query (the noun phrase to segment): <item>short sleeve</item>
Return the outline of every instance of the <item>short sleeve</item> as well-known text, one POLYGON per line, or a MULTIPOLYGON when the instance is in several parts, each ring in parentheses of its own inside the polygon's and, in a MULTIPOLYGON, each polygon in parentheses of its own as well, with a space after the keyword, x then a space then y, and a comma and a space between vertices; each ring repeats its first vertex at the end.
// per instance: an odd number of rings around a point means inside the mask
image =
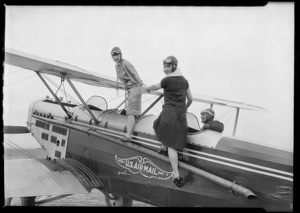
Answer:
POLYGON ((166 86, 166 82, 167 78, 163 78, 160 83, 162 88, 165 88, 166 86))
POLYGON ((186 81, 186 89, 190 88, 189 87, 189 84, 187 80, 186 81))

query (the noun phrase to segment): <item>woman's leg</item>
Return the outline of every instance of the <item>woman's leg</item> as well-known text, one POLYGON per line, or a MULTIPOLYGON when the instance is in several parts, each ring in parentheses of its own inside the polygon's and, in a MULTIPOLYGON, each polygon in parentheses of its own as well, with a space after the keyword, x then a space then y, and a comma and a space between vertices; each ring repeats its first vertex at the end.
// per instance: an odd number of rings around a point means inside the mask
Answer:
POLYGON ((172 148, 168 147, 168 153, 170 161, 174 174, 174 178, 175 178, 179 177, 178 164, 178 155, 176 150, 172 148))
POLYGON ((131 136, 132 132, 135 125, 135 116, 133 115, 128 115, 127 129, 127 133, 126 135, 129 139, 131 136))
POLYGON ((134 128, 136 120, 136 115, 139 115, 141 112, 141 100, 142 96, 141 91, 141 87, 135 87, 129 90, 128 91, 128 99, 126 108, 127 112, 128 121, 127 122, 127 130, 126 137, 129 138, 130 138, 134 128))

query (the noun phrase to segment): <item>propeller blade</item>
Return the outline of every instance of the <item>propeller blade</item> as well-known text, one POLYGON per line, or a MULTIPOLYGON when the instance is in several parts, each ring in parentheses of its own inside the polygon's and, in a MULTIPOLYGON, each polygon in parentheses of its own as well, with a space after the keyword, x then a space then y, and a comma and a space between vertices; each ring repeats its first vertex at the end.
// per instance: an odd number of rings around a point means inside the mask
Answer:
POLYGON ((29 131, 26 126, 4 126, 3 133, 6 134, 16 134, 29 133, 29 131))

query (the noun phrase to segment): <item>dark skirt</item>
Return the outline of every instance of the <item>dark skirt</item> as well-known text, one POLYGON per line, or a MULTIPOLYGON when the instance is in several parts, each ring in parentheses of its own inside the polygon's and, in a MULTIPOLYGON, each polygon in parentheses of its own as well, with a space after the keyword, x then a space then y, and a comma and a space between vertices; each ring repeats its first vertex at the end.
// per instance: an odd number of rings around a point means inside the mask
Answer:
POLYGON ((187 125, 186 114, 184 113, 178 113, 174 110, 164 109, 160 114, 158 118, 153 122, 153 127, 159 141, 161 141, 165 146, 170 147, 174 149, 182 150, 186 145, 187 141, 187 125))

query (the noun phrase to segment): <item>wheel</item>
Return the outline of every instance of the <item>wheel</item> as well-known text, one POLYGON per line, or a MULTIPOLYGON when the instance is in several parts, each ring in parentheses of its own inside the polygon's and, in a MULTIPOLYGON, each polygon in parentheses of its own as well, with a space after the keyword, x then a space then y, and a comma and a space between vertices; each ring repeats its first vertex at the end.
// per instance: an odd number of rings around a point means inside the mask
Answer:
POLYGON ((14 198, 10 197, 5 200, 5 206, 35 206, 35 198, 37 197, 18 197, 14 198))
POLYGON ((133 202, 133 200, 129 198, 125 198, 120 196, 119 197, 115 196, 114 195, 110 193, 109 195, 115 199, 111 199, 107 196, 105 196, 105 201, 107 206, 116 207, 131 207, 133 202))

